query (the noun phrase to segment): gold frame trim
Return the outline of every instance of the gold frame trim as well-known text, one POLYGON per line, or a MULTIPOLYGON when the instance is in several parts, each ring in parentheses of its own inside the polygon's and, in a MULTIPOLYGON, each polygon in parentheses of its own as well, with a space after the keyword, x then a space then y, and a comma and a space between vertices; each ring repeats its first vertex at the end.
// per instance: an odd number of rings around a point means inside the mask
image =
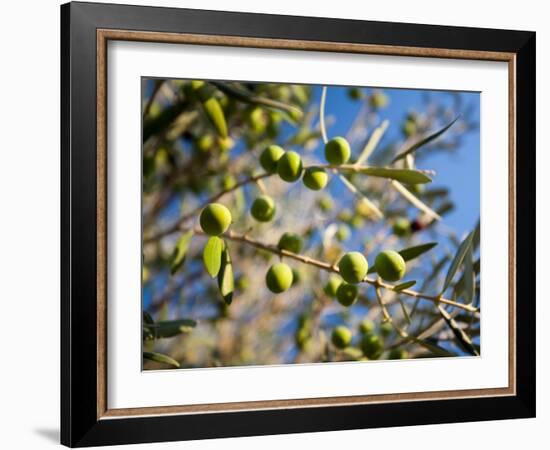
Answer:
POLYGON ((97 259, 97 419, 113 419, 132 416, 140 416, 209 413, 255 410, 354 405, 358 404, 503 396, 516 395, 516 298, 515 294, 516 280, 516 182, 515 178, 516 82, 516 57, 515 53, 362 44, 255 38, 231 36, 187 34, 104 29, 97 29, 97 259), (389 55, 400 56, 500 61, 508 63, 509 85, 509 227, 508 237, 509 257, 509 335, 508 349, 509 357, 508 387, 502 388, 438 391, 430 392, 315 398, 242 402, 115 409, 107 409, 107 366, 106 362, 107 342, 107 231, 106 227, 107 197, 106 181, 107 165, 107 46, 108 40, 114 40, 259 48, 389 55))

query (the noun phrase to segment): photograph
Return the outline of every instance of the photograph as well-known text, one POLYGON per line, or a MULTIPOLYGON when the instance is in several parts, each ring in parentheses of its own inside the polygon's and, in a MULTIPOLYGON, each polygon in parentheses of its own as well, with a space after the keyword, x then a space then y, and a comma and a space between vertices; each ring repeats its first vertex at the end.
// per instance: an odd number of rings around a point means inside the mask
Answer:
POLYGON ((347 362, 357 364, 426 358, 480 357, 481 353, 480 258, 480 93, 383 87, 315 85, 270 82, 142 77, 142 330, 143 370, 157 370, 347 362))

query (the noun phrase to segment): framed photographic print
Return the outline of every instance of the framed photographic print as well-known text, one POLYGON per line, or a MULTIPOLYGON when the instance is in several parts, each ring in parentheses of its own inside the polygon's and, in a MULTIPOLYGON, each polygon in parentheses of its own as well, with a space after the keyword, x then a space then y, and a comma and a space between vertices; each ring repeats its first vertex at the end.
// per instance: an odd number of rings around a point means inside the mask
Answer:
POLYGON ((62 100, 62 250, 62 444, 86 446, 530 417, 535 415, 535 220, 535 33, 529 32, 69 2, 61 7, 62 100))

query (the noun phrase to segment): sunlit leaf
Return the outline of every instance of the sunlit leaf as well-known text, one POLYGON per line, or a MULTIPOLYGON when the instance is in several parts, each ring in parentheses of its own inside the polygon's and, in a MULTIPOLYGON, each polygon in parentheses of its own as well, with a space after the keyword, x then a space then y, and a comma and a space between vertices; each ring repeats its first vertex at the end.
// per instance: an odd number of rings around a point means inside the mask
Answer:
POLYGON ((143 352, 143 358, 146 359, 157 362, 169 365, 173 367, 178 368, 180 367, 180 365, 177 361, 170 357, 166 355, 160 353, 152 352, 143 352))
POLYGON ((189 230, 180 237, 175 246, 172 254, 171 261, 171 274, 174 274, 180 269, 184 262, 191 240, 193 236, 193 230, 189 230))
POLYGON ((231 259, 228 249, 227 244, 226 244, 222 254, 221 262, 222 260, 221 268, 218 274, 218 283, 219 289, 224 301, 227 305, 231 304, 234 290, 234 278, 231 259))
POLYGON ((443 294, 449 286, 451 282, 462 262, 466 254, 472 243, 474 233, 472 232, 468 234, 468 235, 460 245, 447 273, 443 287, 439 294, 443 294))
POLYGON ((407 200, 418 209, 434 219, 441 220, 441 216, 431 208, 423 202, 416 196, 396 180, 392 180, 391 183, 394 188, 407 200))
POLYGON ((417 170, 405 169, 399 169, 379 167, 358 167, 356 172, 372 176, 395 180, 408 184, 422 184, 431 182, 432 180, 425 172, 417 170))
POLYGON ((392 164, 399 160, 416 151, 423 146, 433 141, 439 137, 445 132, 457 121, 459 117, 457 117, 450 123, 441 129, 436 132, 417 142, 410 147, 406 150, 397 155, 392 161, 392 164))
POLYGON ((205 247, 203 253, 203 259, 204 265, 207 271, 212 278, 217 276, 221 267, 221 259, 222 253, 224 246, 223 240, 216 236, 212 236, 214 237, 210 237, 205 247))

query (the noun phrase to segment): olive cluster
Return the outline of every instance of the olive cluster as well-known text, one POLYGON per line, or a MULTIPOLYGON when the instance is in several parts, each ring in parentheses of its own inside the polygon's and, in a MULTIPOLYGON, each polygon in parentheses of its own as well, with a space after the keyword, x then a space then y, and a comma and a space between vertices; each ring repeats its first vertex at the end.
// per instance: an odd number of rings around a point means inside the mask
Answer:
MULTIPOLYGON (((276 174, 284 181, 290 183, 298 181, 301 177, 305 186, 310 189, 316 191, 321 190, 328 184, 328 174, 322 167, 309 167, 304 170, 302 159, 299 154, 293 151, 286 151, 278 145, 269 145, 261 154, 259 160, 260 164, 267 174, 276 174)), ((349 160, 351 153, 349 144, 345 138, 341 137, 336 137, 326 143, 325 148, 325 157, 328 163, 335 166, 344 164, 349 160)), ((250 211, 253 218, 260 222, 269 222, 274 218, 276 211, 275 201, 269 195, 261 195, 253 201, 250 211)))
MULTIPOLYGON (((393 328, 390 322, 383 322, 379 327, 378 333, 376 333, 374 321, 365 318, 359 325, 359 331, 358 344, 364 356, 369 359, 379 359, 384 350, 384 340, 391 332, 393 328)), ((332 331, 331 338, 332 344, 338 349, 342 350, 348 347, 352 344, 353 334, 351 330, 344 326, 336 326, 332 331)), ((408 357, 407 351, 401 348, 394 348, 389 351, 388 355, 388 359, 404 359, 408 357)))

